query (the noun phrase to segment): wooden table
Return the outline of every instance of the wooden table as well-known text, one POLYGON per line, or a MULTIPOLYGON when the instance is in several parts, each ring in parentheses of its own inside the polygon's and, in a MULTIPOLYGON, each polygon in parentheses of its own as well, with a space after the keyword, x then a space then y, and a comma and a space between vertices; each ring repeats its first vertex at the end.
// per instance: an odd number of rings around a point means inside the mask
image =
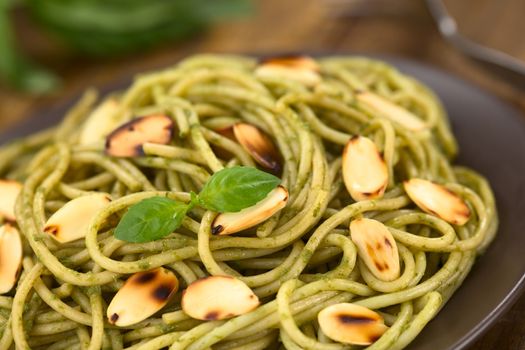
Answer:
MULTIPOLYGON (((186 55, 199 52, 255 53, 282 52, 318 52, 341 53, 356 52, 390 54, 424 61, 442 68, 477 84, 515 105, 525 112, 525 92, 516 91, 504 83, 492 78, 454 50, 441 39, 421 0, 390 0, 395 6, 388 6, 395 14, 372 10, 372 15, 357 18, 344 16, 345 11, 337 11, 337 16, 325 6, 328 0, 262 0, 257 2, 257 13, 252 17, 215 26, 206 33, 183 43, 166 45, 152 51, 112 60, 98 61, 73 56, 51 44, 27 20, 23 15, 17 15, 17 29, 24 49, 37 59, 49 65, 63 76, 63 88, 52 96, 44 97, 33 97, 0 88, 0 129, 4 129, 22 119, 33 115, 37 116, 39 110, 70 98, 89 86, 100 86, 115 80, 127 77, 134 73, 171 64, 186 55)), ((525 22, 523 18, 525 7, 525 0, 448 0, 447 5, 458 21, 461 31, 473 39, 504 51, 525 60, 525 22)), ((512 350, 525 349, 525 295, 490 331, 471 348, 482 350, 512 350)))

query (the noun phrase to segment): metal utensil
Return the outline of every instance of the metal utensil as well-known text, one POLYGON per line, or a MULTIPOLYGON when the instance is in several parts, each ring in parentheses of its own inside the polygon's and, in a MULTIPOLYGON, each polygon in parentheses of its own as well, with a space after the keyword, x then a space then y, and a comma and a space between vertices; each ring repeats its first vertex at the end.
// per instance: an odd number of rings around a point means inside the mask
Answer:
MULTIPOLYGON (((459 51, 477 63, 494 76, 522 90, 525 90, 525 63, 505 53, 479 44, 465 37, 458 31, 456 22, 451 16, 447 10, 442 0, 426 0, 426 4, 442 36, 459 51)), ((408 13, 411 8, 411 2, 405 1, 373 0, 323 0, 329 14, 335 17, 345 17, 358 18, 376 16, 382 15, 387 16, 404 14, 408 13)))
POLYGON ((525 64, 519 60, 507 54, 476 43, 463 36, 458 32, 456 23, 449 13, 441 0, 426 0, 426 2, 431 14, 435 21, 442 36, 458 50, 484 67, 488 72, 520 89, 525 90, 525 64))

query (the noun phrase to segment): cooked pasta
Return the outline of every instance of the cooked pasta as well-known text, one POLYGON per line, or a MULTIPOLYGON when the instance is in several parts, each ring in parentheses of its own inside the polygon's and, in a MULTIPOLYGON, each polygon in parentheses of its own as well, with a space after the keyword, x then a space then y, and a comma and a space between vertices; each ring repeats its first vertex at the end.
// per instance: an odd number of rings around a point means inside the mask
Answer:
MULTIPOLYGON (((259 61, 248 57, 204 55, 189 58, 166 70, 139 75, 130 87, 99 100, 95 91, 87 91, 59 125, 0 147, 0 176, 6 185, 21 184, 13 219, 0 209, 5 225, 17 228, 22 236, 23 256, 17 285, 0 297, 0 349, 130 349, 213 350, 300 349, 332 350, 349 349, 353 343, 330 338, 330 324, 321 324, 320 312, 332 305, 347 303, 373 311, 380 319, 382 332, 369 341, 367 349, 401 349, 408 345, 445 304, 466 277, 477 256, 482 253, 495 236, 498 222, 493 194, 487 181, 473 170, 451 164, 458 149, 442 105, 429 88, 382 62, 359 57, 287 58, 259 61), (212 227, 218 213, 198 207, 188 212, 179 229, 162 239, 140 243, 120 241, 113 232, 127 209, 145 199, 159 195, 187 203, 191 192, 198 193, 213 173, 236 166, 257 167, 277 175, 288 194, 286 206, 261 223, 232 234, 214 234, 212 227), (108 305, 131 275, 161 268, 175 276, 181 285, 165 306, 144 321, 119 327, 106 316, 108 305), (248 286, 261 303, 255 308, 229 318, 202 320, 191 317, 181 307, 182 290, 208 276, 230 276, 248 286), (109 141, 113 131, 140 116, 169 116, 176 130, 165 143, 153 139, 126 147, 127 137, 115 139, 125 156, 116 156, 107 149, 115 145, 109 141), (108 199, 90 216, 87 211, 62 215, 80 239, 60 242, 48 230, 50 217, 74 200, 100 192, 108 199), (386 261, 399 267, 377 264, 380 251, 370 252, 370 233, 363 232, 362 241, 358 241, 359 225, 368 221, 376 224, 391 250, 386 261), (247 146, 251 141, 273 149, 273 164, 262 153, 247 146), (376 191, 361 190, 361 182, 385 181, 376 191), (412 180, 422 181, 423 191, 412 180), (424 197, 435 192, 439 199, 424 197), (80 223, 87 217, 85 229, 80 223)), ((145 301, 130 299, 124 308, 132 310, 145 301)))

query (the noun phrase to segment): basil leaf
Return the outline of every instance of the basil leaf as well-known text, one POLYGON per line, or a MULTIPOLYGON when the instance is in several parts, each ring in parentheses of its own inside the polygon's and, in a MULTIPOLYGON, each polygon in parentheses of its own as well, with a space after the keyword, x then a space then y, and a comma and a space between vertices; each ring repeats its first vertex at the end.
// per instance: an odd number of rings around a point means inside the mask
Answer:
POLYGON ((199 202, 201 206, 209 210, 220 212, 237 212, 243 209, 254 205, 266 197, 270 191, 274 189, 280 184, 281 180, 275 176, 252 167, 242 167, 241 166, 224 169, 214 174, 207 182, 199 195, 199 202))
POLYGON ((114 235, 117 239, 129 242, 140 243, 153 241, 165 237, 181 226, 183 220, 189 208, 188 205, 165 197, 151 197, 140 202, 130 207, 128 211, 122 218, 115 231, 114 235))

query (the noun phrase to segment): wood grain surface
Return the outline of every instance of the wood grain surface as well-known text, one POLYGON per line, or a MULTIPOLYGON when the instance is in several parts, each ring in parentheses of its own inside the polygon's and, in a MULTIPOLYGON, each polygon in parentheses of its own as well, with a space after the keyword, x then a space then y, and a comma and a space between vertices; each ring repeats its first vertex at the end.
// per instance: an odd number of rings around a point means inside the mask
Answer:
MULTIPOLYGON (((63 77, 63 87, 51 96, 39 97, 24 95, 0 86, 0 131, 26 118, 37 117, 39 111, 64 101, 90 86, 100 86, 145 70, 154 69, 172 64, 182 57, 198 52, 251 53, 299 52, 340 53, 356 52, 389 54, 419 60, 432 64, 479 85, 518 107, 525 113, 525 94, 492 77, 443 41, 421 0, 367 0, 366 13, 356 14, 356 2, 349 0, 341 7, 341 0, 256 0, 256 12, 250 17, 217 25, 196 37, 181 43, 169 43, 157 49, 124 57, 107 60, 94 60, 69 53, 33 26, 23 13, 15 13, 15 22, 22 49, 35 59, 46 64, 63 77)), ((480 43, 499 49, 525 61, 525 0, 447 0, 446 4, 464 34, 480 43)), ((470 350, 525 350, 525 295, 470 350)))

